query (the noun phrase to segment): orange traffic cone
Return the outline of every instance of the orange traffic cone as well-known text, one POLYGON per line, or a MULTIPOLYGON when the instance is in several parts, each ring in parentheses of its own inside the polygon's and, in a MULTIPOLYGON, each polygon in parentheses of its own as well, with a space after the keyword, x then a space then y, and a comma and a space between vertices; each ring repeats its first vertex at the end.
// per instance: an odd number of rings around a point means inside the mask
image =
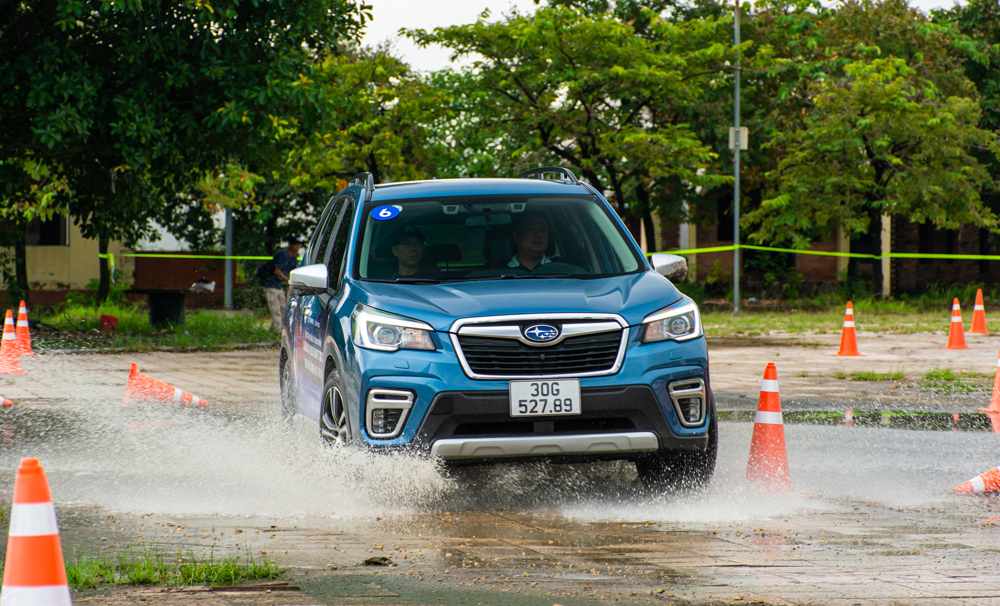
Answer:
POLYGON ((977 291, 972 323, 969 333, 980 334, 990 334, 986 324, 984 301, 982 291, 980 287, 977 291))
POLYGON ((0 342, 0 374, 27 374, 19 367, 18 356, 18 348, 13 317, 11 310, 7 310, 2 339, 0 342))
POLYGON ((995 433, 1000 433, 1000 351, 998 351, 997 367, 995 371, 994 382, 990 405, 984 409, 976 409, 980 412, 986 413, 990 419, 992 431, 995 433))
POLYGON ((9 407, 13 406, 13 402, 7 398, 1 395, 0 396, 0 407, 9 407))
POLYGON ((844 412, 843 422, 845 426, 852 427, 854 426, 854 412, 852 408, 846 408, 844 412))
POLYGON ((963 326, 960 306, 958 298, 954 298, 953 302, 951 324, 947 346, 941 349, 971 349, 966 345, 964 337, 963 326))
POLYGON ((748 465, 746 471, 746 477, 777 491, 791 491, 792 487, 790 482, 779 393, 775 365, 770 362, 766 368, 761 386, 759 401, 756 413, 748 465))
POLYGON ((16 340, 18 347, 18 355, 28 357, 36 357, 32 350, 30 333, 25 302, 22 300, 19 308, 16 327, 16 340))
POLYGON ((124 397, 123 406, 127 405, 130 401, 149 401, 178 404, 186 406, 195 405, 202 407, 207 407, 208 403, 202 399, 164 382, 142 374, 135 363, 130 363, 129 376, 124 397))
POLYGON ((48 483, 43 469, 36 458, 23 458, 15 480, 13 500, 0 602, 4 606, 39 605, 70 606, 71 600, 60 542, 57 521, 48 483))
POLYGON ((1000 492, 1000 466, 965 482, 954 488, 954 493, 963 493, 974 494, 1000 492))
POLYGON ((865 354, 859 353, 858 349, 852 302, 848 302, 846 308, 839 351, 833 356, 864 356, 865 354))

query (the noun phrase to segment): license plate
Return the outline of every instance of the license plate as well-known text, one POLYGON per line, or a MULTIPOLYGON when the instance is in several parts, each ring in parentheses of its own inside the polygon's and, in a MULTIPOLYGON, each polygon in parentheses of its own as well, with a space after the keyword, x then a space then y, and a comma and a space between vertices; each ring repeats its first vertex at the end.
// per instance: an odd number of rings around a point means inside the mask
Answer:
POLYGON ((581 413, 580 385, 578 379, 564 379, 560 380, 544 380, 510 381, 509 385, 510 403, 510 413, 512 417, 566 415, 575 415, 581 413))

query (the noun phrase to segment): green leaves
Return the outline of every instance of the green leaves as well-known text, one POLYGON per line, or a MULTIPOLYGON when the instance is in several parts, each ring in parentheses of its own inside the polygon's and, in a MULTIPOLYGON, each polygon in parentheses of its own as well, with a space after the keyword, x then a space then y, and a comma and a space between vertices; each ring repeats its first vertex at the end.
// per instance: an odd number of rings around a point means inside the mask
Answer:
POLYGON ((995 228, 998 219, 980 203, 979 189, 990 182, 989 175, 970 153, 971 149, 989 144, 995 137, 977 127, 980 113, 974 99, 956 96, 941 98, 936 84, 898 57, 858 60, 846 65, 841 76, 827 80, 817 91, 814 111, 808 115, 803 128, 778 139, 787 152, 769 178, 775 180, 774 194, 744 220, 750 225, 759 224, 754 241, 767 242, 791 236, 800 245, 812 225, 843 224, 849 232, 867 232, 870 213, 907 216, 918 222, 931 221, 940 227, 954 228, 965 222, 995 228))
MULTIPOLYGON (((729 55, 727 19, 708 18, 673 22, 645 12, 641 32, 636 24, 622 22, 609 12, 587 12, 562 6, 546 6, 529 16, 513 14, 500 21, 480 20, 470 25, 407 33, 420 44, 440 44, 452 50, 455 57, 482 57, 453 80, 460 116, 480 134, 486 130, 497 143, 498 161, 510 166, 507 175, 519 168, 553 163, 568 166, 618 204, 622 212, 646 218, 654 207, 668 214, 679 212, 681 196, 688 188, 720 182, 711 165, 717 156, 688 127, 689 108, 705 93, 704 83, 696 79, 700 73, 719 73, 729 55)), ((460 127, 458 138, 468 132, 460 127)))

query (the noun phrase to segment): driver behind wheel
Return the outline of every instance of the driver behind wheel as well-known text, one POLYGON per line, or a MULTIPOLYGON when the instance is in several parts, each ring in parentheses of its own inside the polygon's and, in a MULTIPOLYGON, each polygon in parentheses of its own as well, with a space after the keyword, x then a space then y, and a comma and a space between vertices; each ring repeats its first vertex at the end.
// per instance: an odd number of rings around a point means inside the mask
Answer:
POLYGON ((516 253, 506 265, 512 268, 520 268, 530 272, 534 271, 537 267, 548 264, 554 261, 545 254, 549 244, 549 232, 546 220, 542 214, 535 212, 527 212, 520 216, 514 226, 513 234, 516 253))

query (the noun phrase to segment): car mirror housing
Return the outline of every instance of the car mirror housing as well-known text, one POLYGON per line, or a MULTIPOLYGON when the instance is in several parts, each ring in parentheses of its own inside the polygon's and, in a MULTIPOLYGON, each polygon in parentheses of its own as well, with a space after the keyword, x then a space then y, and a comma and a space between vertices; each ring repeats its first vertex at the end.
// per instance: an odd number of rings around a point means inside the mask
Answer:
POLYGON ((326 264, 315 264, 298 268, 291 271, 289 275, 289 282, 292 293, 296 295, 315 295, 327 293, 328 287, 328 272, 326 264))
POLYGON ((651 256, 651 263, 656 271, 673 282, 677 282, 682 281, 686 278, 688 270, 687 261, 684 257, 677 255, 662 253, 653 253, 651 256))

